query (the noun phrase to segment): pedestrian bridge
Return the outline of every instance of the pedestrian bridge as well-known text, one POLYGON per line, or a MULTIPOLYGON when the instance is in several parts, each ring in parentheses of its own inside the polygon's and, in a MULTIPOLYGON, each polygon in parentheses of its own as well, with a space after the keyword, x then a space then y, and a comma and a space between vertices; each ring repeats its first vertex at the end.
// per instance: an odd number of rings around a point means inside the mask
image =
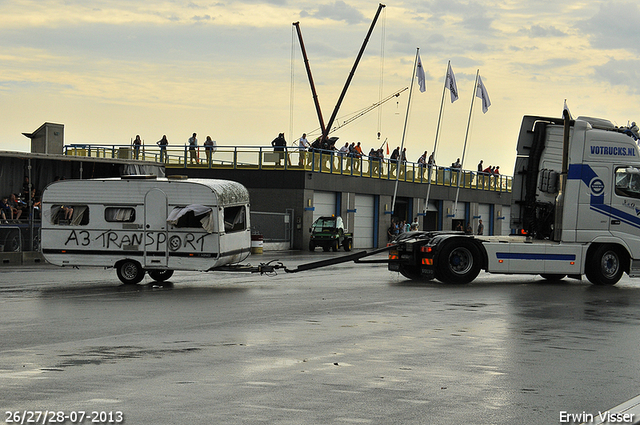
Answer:
POLYGON ((187 146, 168 146, 164 151, 157 147, 142 146, 137 150, 128 145, 73 144, 64 146, 64 155, 98 158, 108 158, 147 161, 164 164, 167 171, 188 168, 205 169, 280 170, 301 171, 333 174, 416 183, 458 187, 476 190, 504 192, 512 192, 512 176, 482 173, 469 170, 453 169, 446 167, 427 167, 417 163, 409 162, 401 163, 387 159, 371 158, 367 156, 356 158, 339 155, 337 151, 300 151, 296 148, 288 147, 286 151, 275 152, 271 146, 218 146, 212 154, 208 155, 204 148, 200 146, 193 155, 187 146))

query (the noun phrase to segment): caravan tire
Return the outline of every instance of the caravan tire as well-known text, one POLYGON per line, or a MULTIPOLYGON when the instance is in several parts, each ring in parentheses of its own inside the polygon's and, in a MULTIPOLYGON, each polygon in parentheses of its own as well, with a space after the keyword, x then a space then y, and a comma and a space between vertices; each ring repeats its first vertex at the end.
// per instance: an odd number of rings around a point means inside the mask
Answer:
POLYGON ((144 270, 141 265, 136 261, 128 259, 118 262, 115 266, 118 278, 125 284, 136 284, 142 281, 144 274, 144 270))
POLYGON ((158 282, 162 282, 167 280, 173 275, 174 271, 172 270, 152 270, 148 271, 149 276, 154 280, 158 282))

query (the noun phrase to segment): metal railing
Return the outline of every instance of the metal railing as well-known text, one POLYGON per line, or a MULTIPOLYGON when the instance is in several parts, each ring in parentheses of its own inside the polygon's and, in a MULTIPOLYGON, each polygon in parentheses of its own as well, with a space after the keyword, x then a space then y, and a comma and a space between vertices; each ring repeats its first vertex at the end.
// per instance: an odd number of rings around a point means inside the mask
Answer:
POLYGON ((163 163, 167 169, 189 168, 214 169, 302 170, 312 172, 335 174, 417 183, 438 185, 488 191, 512 192, 512 177, 506 175, 482 173, 474 171, 435 166, 431 167, 413 162, 402 162, 365 156, 358 158, 342 155, 336 151, 315 150, 311 151, 300 151, 294 147, 288 147, 283 151, 274 151, 273 147, 255 146, 218 146, 214 152, 207 151, 203 146, 191 151, 188 146, 167 146, 164 150, 154 146, 142 146, 136 149, 129 145, 75 145, 64 146, 64 154, 82 157, 132 159, 163 163))

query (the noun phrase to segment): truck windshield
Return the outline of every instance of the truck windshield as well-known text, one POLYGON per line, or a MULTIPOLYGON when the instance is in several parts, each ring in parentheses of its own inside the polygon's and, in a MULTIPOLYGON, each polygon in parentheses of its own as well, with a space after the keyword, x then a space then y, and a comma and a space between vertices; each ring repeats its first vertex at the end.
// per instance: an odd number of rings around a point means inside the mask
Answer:
POLYGON ((322 231, 323 227, 324 228, 332 229, 335 228, 335 220, 336 219, 332 218, 323 219, 325 218, 320 218, 313 223, 312 227, 314 231, 322 231))

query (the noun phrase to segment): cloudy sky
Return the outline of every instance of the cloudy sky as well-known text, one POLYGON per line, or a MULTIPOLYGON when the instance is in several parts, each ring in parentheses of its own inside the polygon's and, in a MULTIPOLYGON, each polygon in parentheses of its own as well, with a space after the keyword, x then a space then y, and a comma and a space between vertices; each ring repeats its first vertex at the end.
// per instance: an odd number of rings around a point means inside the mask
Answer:
MULTIPOLYGON (((201 141, 209 134, 221 145, 267 145, 281 131, 290 143, 304 132, 311 133, 319 126, 292 22, 299 21, 325 121, 329 118, 378 7, 376 1, 209 0, 0 0, 0 150, 29 151, 29 140, 20 133, 33 131, 46 121, 65 124, 65 143, 128 144, 137 133, 150 145, 166 134, 171 144, 183 145, 192 132, 197 132, 201 141)), ((445 105, 437 155, 438 164, 449 164, 462 154, 477 69, 480 73, 493 104, 484 115, 478 102, 473 107, 465 167, 473 170, 480 159, 511 175, 519 126, 523 114, 560 116, 565 98, 573 115, 604 117, 621 126, 638 119, 640 26, 640 8, 636 2, 609 1, 505 0, 499 1, 411 0, 386 3, 339 113, 339 121, 412 83, 415 55, 418 47, 427 77, 427 92, 413 91, 405 139, 409 160, 415 161, 423 151, 433 149, 447 63, 451 61, 461 98, 445 105)), ((410 90, 331 134, 343 141, 361 141, 366 151, 388 140, 392 149, 401 143, 410 90)))

